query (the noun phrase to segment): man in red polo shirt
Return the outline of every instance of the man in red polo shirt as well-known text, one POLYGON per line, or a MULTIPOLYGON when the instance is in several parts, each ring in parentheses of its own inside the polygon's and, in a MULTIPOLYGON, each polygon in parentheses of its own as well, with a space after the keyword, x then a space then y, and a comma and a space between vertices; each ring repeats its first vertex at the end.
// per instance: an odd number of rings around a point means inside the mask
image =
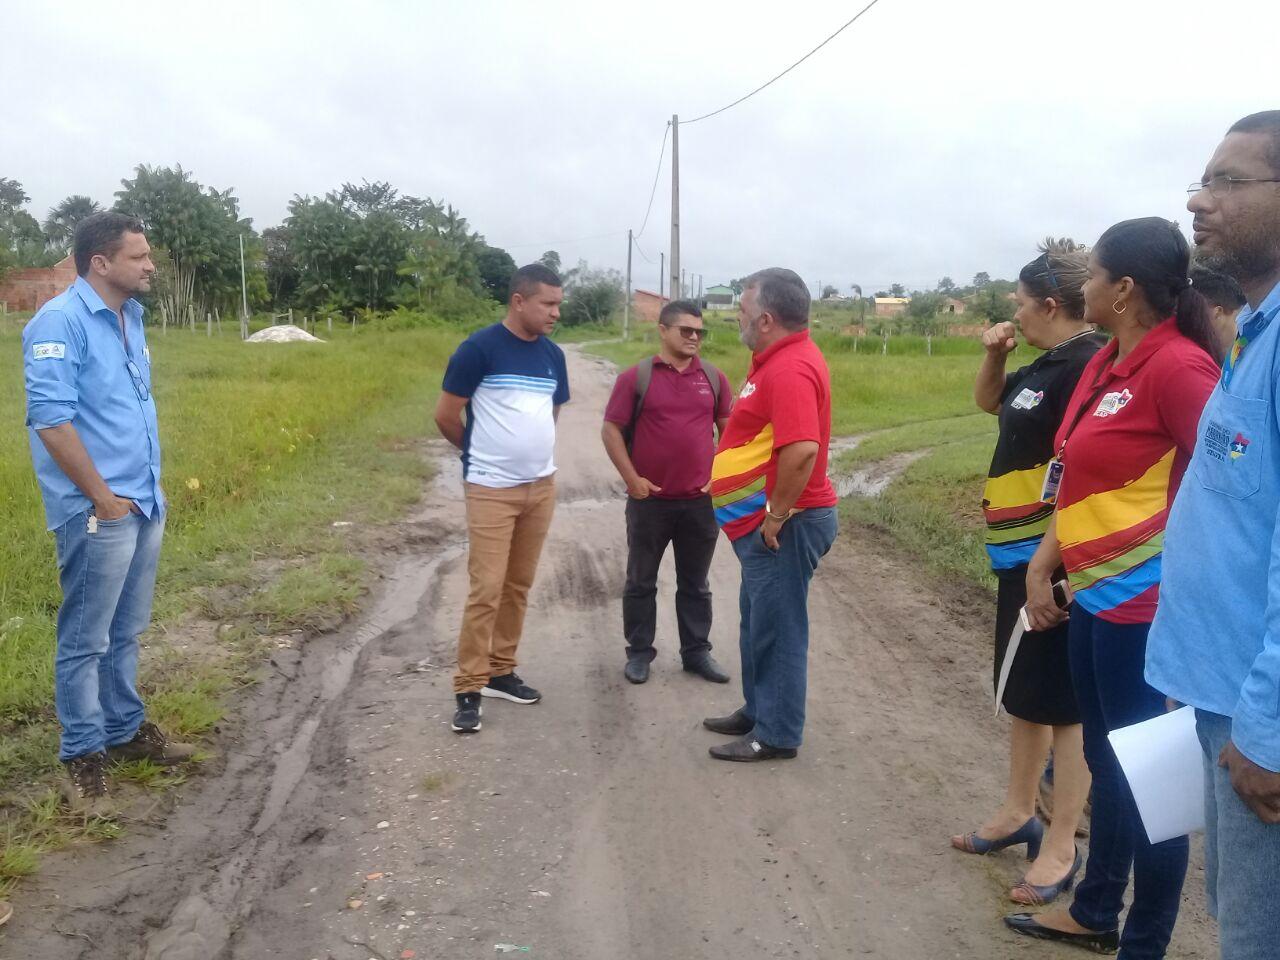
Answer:
POLYGON ((677 587, 675 604, 683 668, 712 682, 725 683, 730 679, 711 656, 712 599, 707 577, 719 533, 707 489, 717 430, 723 433, 732 403, 732 391, 723 373, 698 358, 705 331, 699 307, 683 299, 664 305, 659 318, 660 353, 623 372, 617 379, 605 413, 602 435, 605 448, 627 487, 628 566, 623 599, 623 628, 628 652, 624 674, 631 683, 645 683, 655 651, 657 573, 668 544, 674 547, 677 587))
POLYGON ((751 366, 714 459, 711 490, 717 521, 731 541, 742 568, 740 641, 744 706, 728 716, 704 719, 707 729, 741 738, 710 749, 716 759, 747 762, 795 757, 801 741, 805 716, 808 637, 807 589, 820 560, 837 537, 836 494, 826 472, 831 426, 831 388, 827 364, 808 332, 810 295, 802 279, 794 271, 770 267, 745 280, 739 316, 740 337, 753 354, 751 366))

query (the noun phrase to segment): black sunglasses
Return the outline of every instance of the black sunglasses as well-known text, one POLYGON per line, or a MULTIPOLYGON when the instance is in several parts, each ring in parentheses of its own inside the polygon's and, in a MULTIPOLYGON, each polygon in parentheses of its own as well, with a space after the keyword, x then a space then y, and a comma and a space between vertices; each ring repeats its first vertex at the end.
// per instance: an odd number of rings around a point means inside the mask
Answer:
POLYGON ((696 328, 689 325, 667 325, 669 329, 674 329, 678 331, 684 339, 696 339, 701 340, 705 338, 708 332, 703 328, 696 328))

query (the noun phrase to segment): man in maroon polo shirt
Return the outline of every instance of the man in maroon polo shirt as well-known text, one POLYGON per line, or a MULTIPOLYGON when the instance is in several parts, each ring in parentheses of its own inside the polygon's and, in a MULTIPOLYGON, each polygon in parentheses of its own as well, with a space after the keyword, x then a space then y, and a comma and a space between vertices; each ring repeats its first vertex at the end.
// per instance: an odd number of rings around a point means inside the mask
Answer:
POLYGON ((679 300, 664 305, 659 318, 660 354, 624 371, 618 378, 606 409, 602 435, 605 448, 627 487, 628 565, 623 600, 623 628, 628 656, 624 674, 631 683, 645 683, 655 652, 657 575, 668 545, 673 544, 677 584, 675 603, 683 669, 713 682, 726 683, 730 678, 711 656, 712 600, 707 577, 719 534, 708 490, 717 432, 724 429, 732 404, 732 390, 723 374, 698 358, 705 331, 700 309, 690 301, 679 300))

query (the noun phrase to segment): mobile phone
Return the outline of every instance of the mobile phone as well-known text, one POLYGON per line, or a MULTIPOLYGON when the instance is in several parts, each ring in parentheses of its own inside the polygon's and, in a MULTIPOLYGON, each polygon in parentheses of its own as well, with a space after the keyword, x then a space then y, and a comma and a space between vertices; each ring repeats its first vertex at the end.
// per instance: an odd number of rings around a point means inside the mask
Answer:
MULTIPOLYGON (((1069 608, 1068 593, 1068 582, 1064 579, 1053 583, 1052 588, 1054 600, 1059 609, 1065 611, 1069 608)), ((1024 631, 1029 632, 1033 630, 1028 618, 1026 606, 1020 609, 1020 618, 1024 631)))

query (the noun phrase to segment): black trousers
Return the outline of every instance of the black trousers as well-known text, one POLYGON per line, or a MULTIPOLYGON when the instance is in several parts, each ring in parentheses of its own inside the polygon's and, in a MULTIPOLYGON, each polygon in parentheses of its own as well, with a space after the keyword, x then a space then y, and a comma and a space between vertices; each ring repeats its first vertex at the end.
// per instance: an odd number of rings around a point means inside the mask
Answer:
POLYGON ((655 656, 657 578, 662 559, 670 543, 674 548, 677 588, 675 602, 682 660, 686 662, 711 650, 709 637, 712 621, 712 598, 708 583, 708 574, 719 534, 710 497, 702 496, 692 500, 628 499, 626 508, 628 551, 627 576, 623 597, 623 626, 628 659, 651 661, 655 656))

